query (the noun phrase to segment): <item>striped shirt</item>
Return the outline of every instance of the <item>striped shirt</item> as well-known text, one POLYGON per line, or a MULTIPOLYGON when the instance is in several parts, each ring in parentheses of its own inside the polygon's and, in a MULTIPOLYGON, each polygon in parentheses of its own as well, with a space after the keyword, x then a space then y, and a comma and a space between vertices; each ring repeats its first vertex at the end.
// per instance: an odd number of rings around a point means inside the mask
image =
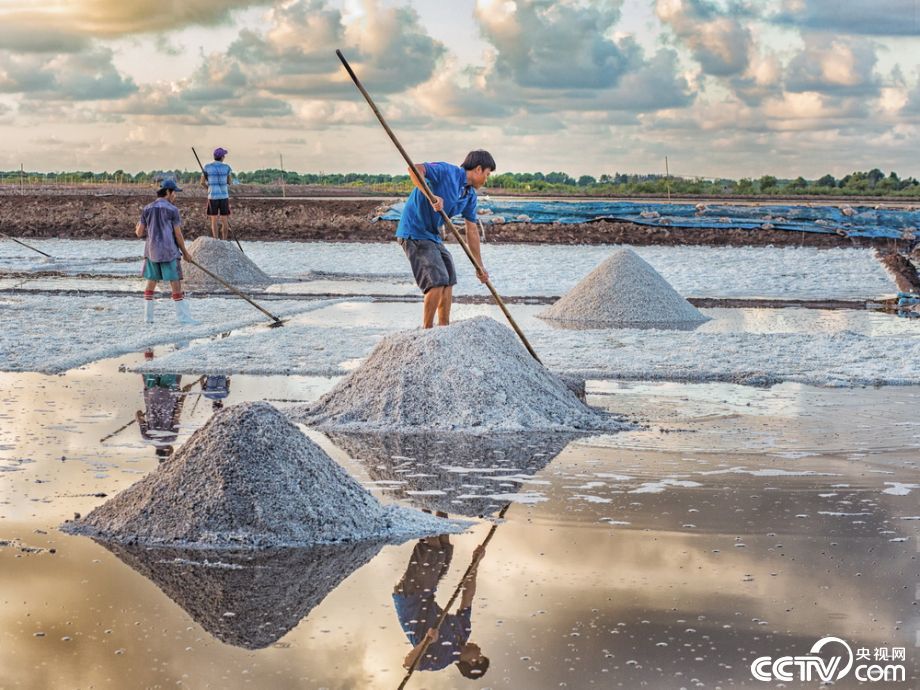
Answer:
POLYGON ((204 166, 204 169, 208 185, 208 199, 229 199, 228 177, 231 172, 231 168, 228 164, 218 161, 214 161, 204 166))

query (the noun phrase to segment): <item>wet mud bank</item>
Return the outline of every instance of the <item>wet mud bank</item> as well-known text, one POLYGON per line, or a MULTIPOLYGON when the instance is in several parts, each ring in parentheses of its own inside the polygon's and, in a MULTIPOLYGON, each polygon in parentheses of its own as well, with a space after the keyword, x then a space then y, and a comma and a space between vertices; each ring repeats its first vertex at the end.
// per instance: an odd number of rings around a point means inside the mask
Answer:
MULTIPOLYGON (((558 224, 510 223, 486 227, 487 242, 495 243, 679 245, 744 246, 875 247, 888 252, 902 250, 904 242, 888 239, 855 238, 774 230, 654 227, 616 221, 598 221, 579 224, 558 224)), ((395 222, 372 220, 386 200, 378 198, 358 199, 308 199, 250 198, 232 198, 231 232, 240 239, 274 241, 357 241, 382 242, 391 240, 395 229, 395 222)), ((102 239, 131 238, 142 208, 154 196, 122 195, 27 195, 0 195, 0 224, 4 233, 19 237, 62 237, 78 239, 102 239)), ((191 239, 209 233, 203 198, 180 196, 178 204, 183 216, 186 238, 191 239)))

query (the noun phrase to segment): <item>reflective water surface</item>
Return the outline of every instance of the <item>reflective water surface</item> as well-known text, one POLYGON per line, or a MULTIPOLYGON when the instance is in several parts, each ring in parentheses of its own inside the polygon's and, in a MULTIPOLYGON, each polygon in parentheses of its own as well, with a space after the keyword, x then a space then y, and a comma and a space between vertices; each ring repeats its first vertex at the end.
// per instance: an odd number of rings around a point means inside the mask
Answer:
MULTIPOLYGON (((146 357, 141 353, 56 376, 0 374, 0 688, 396 688, 407 677, 407 661, 444 610, 441 630, 406 683, 406 688, 608 688, 773 687, 752 679, 749 664, 760 655, 806 654, 817 639, 834 634, 857 648, 904 647, 910 688, 918 680, 918 531, 920 512, 920 389, 818 390, 792 384, 763 389, 723 385, 588 383, 589 400, 640 421, 636 431, 601 437, 539 436, 309 435, 382 499, 477 520, 469 533, 389 545, 367 544, 253 554, 118 547, 62 534, 55 528, 75 512, 85 513, 162 462, 219 407, 250 399, 270 399, 279 406, 316 397, 333 383, 330 379, 295 377, 149 377, 117 371, 146 357)), ((857 687, 851 677, 833 687, 857 687)))

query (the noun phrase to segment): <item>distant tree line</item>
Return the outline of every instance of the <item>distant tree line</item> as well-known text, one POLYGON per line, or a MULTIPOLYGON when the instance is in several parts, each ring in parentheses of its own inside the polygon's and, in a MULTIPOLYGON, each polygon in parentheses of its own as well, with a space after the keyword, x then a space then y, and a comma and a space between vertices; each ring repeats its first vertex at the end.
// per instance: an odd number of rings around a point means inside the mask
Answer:
MULTIPOLYGON (((770 196, 823 195, 920 196, 920 182, 913 177, 901 178, 894 170, 886 174, 877 168, 867 171, 856 171, 838 179, 829 174, 814 180, 804 178, 782 179, 769 175, 758 178, 727 179, 617 173, 598 176, 582 175, 578 179, 564 172, 504 173, 492 175, 488 182, 488 188, 524 192, 589 195, 664 195, 669 192, 676 195, 728 196, 766 195, 770 196)), ((301 173, 271 168, 236 173, 237 179, 241 184, 278 186, 282 184, 340 187, 351 187, 357 190, 403 193, 412 189, 409 175, 346 173, 301 173)), ((45 173, 15 170, 0 172, 0 184, 18 184, 22 181, 29 184, 148 184, 152 186, 164 178, 172 178, 180 183, 193 184, 199 179, 200 172, 196 170, 160 170, 131 173, 121 170, 97 172, 79 171, 45 173)))

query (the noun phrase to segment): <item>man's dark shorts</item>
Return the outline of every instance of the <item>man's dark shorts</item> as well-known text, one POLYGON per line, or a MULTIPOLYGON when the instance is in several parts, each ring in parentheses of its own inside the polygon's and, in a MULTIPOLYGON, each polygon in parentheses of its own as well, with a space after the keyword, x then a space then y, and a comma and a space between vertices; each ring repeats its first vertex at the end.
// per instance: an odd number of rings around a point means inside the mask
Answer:
POLYGON ((208 199, 207 212, 207 216, 230 216, 230 210, 229 199, 208 199))
POLYGON ((451 255, 444 245, 430 240, 419 240, 398 238, 398 242, 408 257, 416 283, 423 293, 427 293, 431 288, 457 285, 457 280, 454 265, 451 255))

